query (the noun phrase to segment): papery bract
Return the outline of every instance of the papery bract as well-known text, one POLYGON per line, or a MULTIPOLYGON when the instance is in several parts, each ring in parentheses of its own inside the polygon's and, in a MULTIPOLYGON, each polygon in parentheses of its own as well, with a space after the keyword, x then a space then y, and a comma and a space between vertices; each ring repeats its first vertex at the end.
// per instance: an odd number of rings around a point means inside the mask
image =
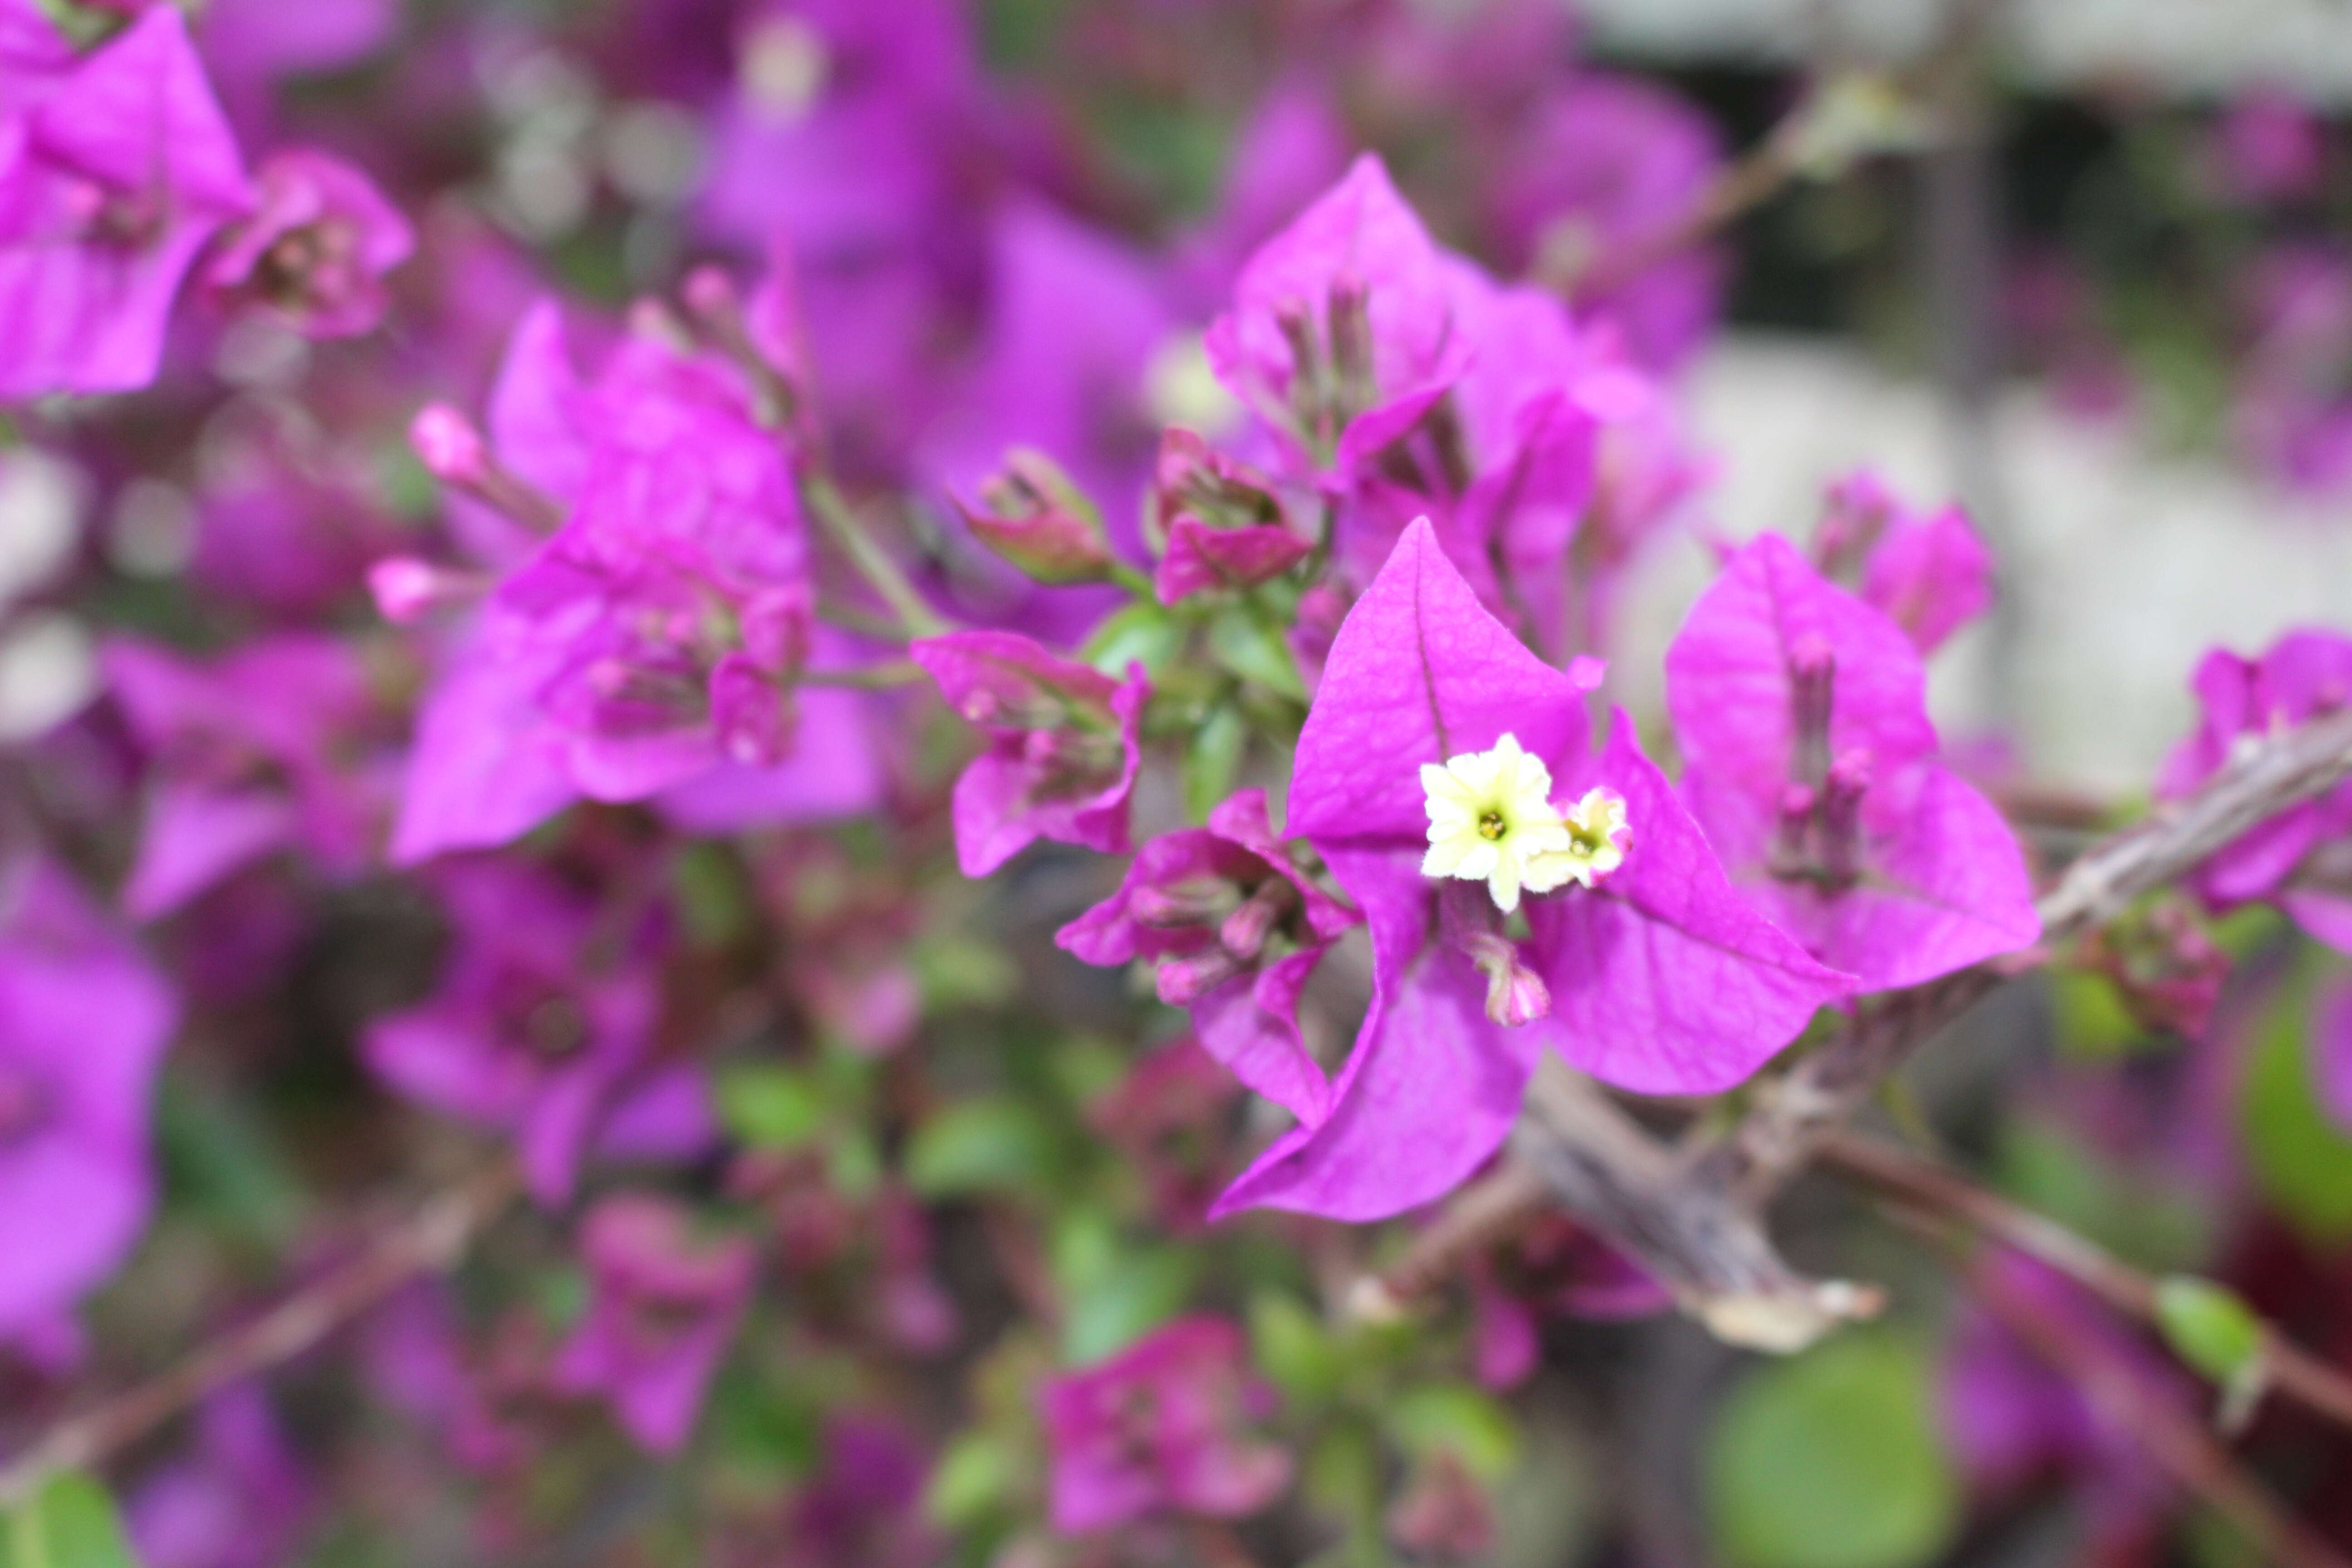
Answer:
POLYGON ((196 1411, 194 1452, 142 1478, 125 1502, 126 1525, 144 1568, 275 1568, 293 1555, 316 1498, 314 1485, 283 1431, 262 1387, 240 1383, 213 1395, 196 1411))
POLYGON ((1582 310, 1604 312, 1622 324, 1635 356, 1648 367, 1672 368, 1687 360, 1713 325, 1724 268, 1721 258, 1700 247, 1659 247, 1658 241, 1700 209, 1723 161, 1712 127, 1687 101, 1636 78, 1583 70, 1558 89, 1505 154, 1490 200, 1506 264, 1571 291, 1582 310), (1627 271, 1628 258, 1642 257, 1644 246, 1659 251, 1627 271))
POLYGON ((1243 1336, 1229 1321, 1195 1316, 1171 1323, 1098 1366, 1055 1378, 1039 1394, 1051 1459, 1049 1484, 1052 1519, 1056 1530, 1074 1532, 1101 1530, 1163 1511, 1222 1517, 1247 1516, 1270 1503, 1288 1484, 1293 1468, 1286 1452, 1247 1433, 1249 1417, 1265 1413, 1265 1396, 1247 1377, 1243 1336))
POLYGON ((1415 523, 1341 628, 1301 738, 1290 803, 1292 830, 1308 839, 1370 921, 1376 972, 1373 998, 1325 1119, 1286 1133, 1223 1197, 1220 1211, 1262 1204, 1353 1220, 1383 1217, 1444 1194, 1496 1151, 1517 1113, 1526 1081, 1544 1048, 1617 1085, 1645 1092, 1710 1092, 1740 1081, 1793 1037, 1821 1005, 1852 991, 1852 979, 1820 965, 1750 909, 1732 887, 1668 784, 1641 754, 1622 715, 1603 753, 1589 751, 1584 700, 1599 672, 1580 667, 1575 679, 1541 663, 1483 609, 1426 523, 1415 523), (1596 887, 1530 897, 1527 942, 1505 934, 1484 889, 1422 876, 1427 822, 1419 767, 1493 745, 1507 732, 1547 765, 1561 797, 1571 802, 1601 786, 1623 797, 1633 845, 1622 868, 1596 887), (1549 1014, 1516 1027, 1490 1016, 1490 966, 1539 976, 1549 994, 1549 1014))
POLYGON ((987 876, 1039 837, 1112 854, 1128 850, 1129 804, 1140 760, 1138 727, 1150 688, 1140 666, 1133 666, 1124 682, 1051 654, 1030 639, 1009 632, 971 631, 918 640, 909 654, 932 678, 950 708, 990 737, 986 748, 963 770, 954 791, 954 818, 959 861, 967 877, 987 876))
POLYGON ((163 982, 128 939, 106 921, 61 870, 41 860, 18 860, 0 880, 0 1343, 53 1364, 71 1358, 79 1342, 70 1314, 78 1300, 119 1269, 144 1228, 156 1196, 148 1121, 154 1078, 176 1022, 176 1004, 163 982))
POLYGON ((1254 254, 1236 281, 1233 307, 1209 329, 1207 350, 1220 380, 1256 413, 1301 444, 1301 453, 1328 460, 1341 435, 1357 419, 1374 415, 1381 428, 1408 426, 1463 370, 1469 352, 1454 330, 1451 300, 1439 252, 1375 155, 1365 154, 1342 180, 1254 254))
POLYGON ((582 1222, 583 1251, 591 1283, 587 1317, 558 1352, 552 1373, 559 1385, 572 1393, 597 1393, 610 1401, 622 1426, 641 1446, 656 1454, 675 1453, 689 1436, 711 1377, 738 1329, 754 1288, 756 1261, 749 1244, 738 1238, 698 1242, 691 1211, 667 1200, 623 1193, 599 1201, 582 1222))
POLYGON ((1824 516, 1813 542, 1813 558, 1825 574, 1847 585, 1904 628, 1923 654, 1932 653, 1956 631, 1982 615, 1992 603, 1992 556, 1957 504, 1928 514, 1908 508, 1873 473, 1864 469, 1830 487, 1824 516))
POLYGON ((0 57, 0 398, 131 390, 155 379, 173 303, 198 253, 222 226, 249 208, 254 199, 242 158, 175 5, 147 10, 121 34, 78 59, 57 40, 34 55, 0 57))
POLYGON ((2029 877, 2014 837, 1994 805, 1937 760, 1939 742, 1926 711, 1924 671, 1908 637, 1886 616, 1822 577, 1784 539, 1766 534, 1735 554, 1691 613, 1667 656, 1668 705, 1688 764, 1683 790, 1708 837, 1759 907, 1824 962, 1858 974, 1869 991, 1909 985, 2032 943, 2041 935, 2029 877))

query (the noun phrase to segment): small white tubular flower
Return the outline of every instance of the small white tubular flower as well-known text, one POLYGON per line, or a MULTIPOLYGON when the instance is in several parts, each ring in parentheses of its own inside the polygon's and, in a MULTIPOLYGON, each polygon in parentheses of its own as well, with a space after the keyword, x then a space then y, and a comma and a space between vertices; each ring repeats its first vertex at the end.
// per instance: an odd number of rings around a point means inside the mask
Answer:
POLYGON ((1626 802, 1622 795, 1605 788, 1596 786, 1560 819, 1570 843, 1563 848, 1540 854, 1527 868, 1523 880, 1529 891, 1549 892, 1572 881, 1589 889, 1622 865, 1630 847, 1632 836, 1626 802))
POLYGON ((1544 762, 1526 752, 1508 732, 1489 752, 1457 754, 1443 765, 1424 764, 1421 770, 1430 823, 1423 876, 1486 881, 1496 907, 1507 912, 1516 910, 1530 865, 1541 855, 1570 852, 1574 845, 1570 830, 1549 803, 1552 781, 1544 762))

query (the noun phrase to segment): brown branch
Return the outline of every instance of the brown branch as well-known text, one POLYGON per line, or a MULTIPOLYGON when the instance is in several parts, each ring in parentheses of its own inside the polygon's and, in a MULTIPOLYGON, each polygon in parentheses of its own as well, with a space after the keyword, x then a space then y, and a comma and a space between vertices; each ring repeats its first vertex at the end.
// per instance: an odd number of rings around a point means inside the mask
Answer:
MULTIPOLYGON (((1822 1163, 1899 1202, 1982 1234, 2063 1274, 2120 1312, 2158 1327, 2158 1280, 2055 1222, 1971 1183, 1957 1172, 1885 1142, 1848 1131, 1832 1136, 1822 1148, 1822 1163)), ((2318 1358, 2265 1322, 2260 1356, 2264 1385, 2329 1419, 2352 1427, 2352 1377, 2318 1358)))
POLYGON ((2021 1342, 2070 1382, 2116 1428, 2128 1433, 2178 1485, 2203 1500, 2232 1522, 2264 1558, 2299 1568, 2348 1568, 2345 1559, 2282 1505, 2230 1452, 2196 1416, 2150 1389, 2133 1370, 2055 1320, 2021 1293, 1991 1278, 1974 1281, 1979 1300, 2021 1342))
POLYGON ((22 1501, 57 1474, 99 1465, 220 1389, 297 1357, 419 1275, 452 1268, 481 1228, 518 1194, 520 1185, 512 1167, 501 1161, 459 1185, 437 1194, 401 1223, 386 1230, 363 1251, 252 1321, 201 1346, 157 1376, 60 1421, 0 1471, 0 1509, 22 1501))
POLYGON ((1583 1077, 1547 1052, 1530 1080, 1526 1105, 1512 1142, 1518 1155, 1537 1170, 1556 1196, 1604 1237, 1643 1262, 1686 1310, 1728 1342, 1782 1352, 1800 1348, 1841 1321, 1876 1315, 1884 1298, 1873 1288, 1838 1281, 1814 1282, 1791 1272, 1751 1218, 1684 1182, 1674 1154, 1583 1077))
POLYGON ((2288 731, 2237 761, 2187 799, 2168 805, 2080 856, 2038 907, 2045 931, 2041 952, 1982 965, 1864 1004, 1849 1026, 1760 1092, 1759 1103, 1730 1136, 1701 1156, 1699 1176, 1750 1207, 1768 1200, 1865 1102, 1879 1082, 1912 1051, 2011 975, 2059 943, 2115 918, 2139 897, 2176 880, 2259 823, 2324 793, 2352 773, 2352 709, 2288 731))
POLYGON ((2044 928, 2043 947, 1864 1002, 1843 1028, 1758 1093, 1754 1105, 1728 1134, 1700 1135, 1678 1159, 1594 1088, 1548 1064, 1533 1081, 1514 1143, 1563 1203, 1645 1266, 1719 1336, 1758 1348, 1795 1349, 1870 1300, 1858 1286, 1805 1281, 1779 1260, 1755 1215, 1867 1100, 1879 1083, 1916 1048, 2011 975, 2043 961, 2050 948, 2118 915, 2137 899, 2179 878, 2262 821, 2322 794, 2352 772, 2352 709, 2281 734, 2234 762, 2187 799, 2168 805, 2082 855, 2038 906, 2044 928))
POLYGON ((1415 1237, 1404 1256, 1384 1271, 1367 1279, 1351 1296, 1351 1310, 1365 1317, 1381 1317, 1441 1286, 1474 1252, 1517 1233, 1549 1205, 1549 1193, 1542 1176, 1531 1166, 1520 1161, 1507 1161, 1500 1169, 1461 1190, 1439 1218, 1415 1237))

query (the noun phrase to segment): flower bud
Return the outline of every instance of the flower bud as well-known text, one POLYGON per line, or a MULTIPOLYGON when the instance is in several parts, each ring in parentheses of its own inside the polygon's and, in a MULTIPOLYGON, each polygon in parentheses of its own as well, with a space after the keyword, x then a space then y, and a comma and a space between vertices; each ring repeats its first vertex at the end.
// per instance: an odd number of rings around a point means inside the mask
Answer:
POLYGON ((1829 763, 1829 733, 1834 701, 1835 655, 1828 641, 1815 633, 1801 637, 1788 652, 1792 734, 1792 776, 1799 783, 1817 787, 1823 782, 1829 763))
POLYGON ((1220 942, 1226 951, 1244 962, 1256 961, 1275 926, 1301 902, 1296 888, 1283 877, 1276 876, 1269 878, 1221 924, 1220 942))
POLYGON ((1041 584, 1060 584, 1101 581, 1108 576, 1113 561, 1098 510, 1051 458, 1024 447, 1008 452, 1003 468, 982 484, 979 508, 959 506, 973 533, 993 552, 1041 584))
POLYGON ((1525 964, 1517 943, 1491 930, 1475 930, 1464 932, 1459 940, 1463 951, 1488 980, 1485 1012, 1491 1022, 1516 1028, 1548 1016, 1552 1007, 1548 986, 1538 973, 1525 964))
POLYGON ((462 412, 445 403, 433 403, 420 409, 410 426, 411 445, 427 471, 442 482, 470 489, 481 488, 490 471, 487 449, 479 431, 462 412))
POLYGON ((451 570, 414 556, 392 556, 378 561, 367 570, 367 584, 383 617, 395 626, 410 626, 436 607, 474 597, 486 590, 488 580, 476 574, 451 570))
POLYGON ((1862 803, 1874 777, 1873 760, 1869 751, 1858 748, 1843 752, 1830 767, 1822 791, 1818 812, 1821 868, 1833 885, 1849 886, 1860 874, 1863 859, 1862 803))
POLYGON ((1208 993, 1240 974, 1243 967, 1229 954, 1220 949, 1210 949, 1197 955, 1184 958, 1171 958, 1161 962, 1157 972, 1157 992, 1161 1002, 1172 1006, 1190 1006, 1208 993))

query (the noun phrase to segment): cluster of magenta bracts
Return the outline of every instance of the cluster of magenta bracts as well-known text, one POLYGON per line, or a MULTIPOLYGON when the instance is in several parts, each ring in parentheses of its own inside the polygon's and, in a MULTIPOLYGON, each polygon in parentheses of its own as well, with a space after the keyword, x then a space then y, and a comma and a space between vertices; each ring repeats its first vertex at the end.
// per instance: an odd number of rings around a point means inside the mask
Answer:
MULTIPOLYGON (((1438 247, 1373 155, 1356 160, 1318 103, 1278 92, 1253 124, 1225 205, 1158 267, 1030 197, 978 211, 950 150, 1002 140, 953 5, 892 21, 843 3, 742 7, 746 55, 806 39, 854 62, 802 118, 767 112, 757 71, 717 100, 707 226, 773 247, 757 278, 705 266, 616 327, 544 296, 519 266, 446 259, 430 354, 498 361, 475 414, 464 374, 409 374, 396 413, 445 509, 429 542, 373 514, 335 466, 220 487, 191 574, 262 628, 201 657, 127 635, 104 649, 107 703, 71 735, 113 745, 141 825, 110 912, 55 854, 16 855, 0 891, 0 1348, 61 1375, 83 1352, 76 1309, 131 1256, 156 1200, 147 1105, 182 1005, 130 925, 157 922, 199 1007, 285 959, 272 875, 344 884, 394 867, 439 910, 451 938, 433 991, 366 1023, 364 1065, 404 1100, 503 1141, 538 1205, 574 1225, 585 1306, 562 1334, 527 1312, 470 1335, 443 1291, 412 1290, 369 1330, 385 1394, 484 1477, 521 1475, 572 1403, 598 1399, 645 1449, 677 1453, 771 1279, 835 1342, 934 1356, 960 1333, 923 1208, 898 1181, 838 1182, 817 1155, 730 1151, 703 1053, 730 1021, 702 1016, 670 875, 697 840, 733 839, 791 952, 783 983, 815 1030, 877 1061, 918 1037, 925 1002, 909 960, 918 867, 876 871, 812 828, 881 822, 911 844, 943 809, 962 874, 988 879, 1040 841, 1129 859, 1117 888, 1055 937, 1087 964, 1139 966, 1192 1032, 1139 1055, 1090 1119, 1176 1235, 1256 1208, 1370 1222, 1437 1201, 1494 1158, 1543 1051, 1627 1091, 1696 1097, 1742 1084, 1829 1008, 2031 946, 2041 935, 2025 856, 1927 719, 1923 660, 1991 605, 1991 559, 1958 510, 1916 511, 1865 474, 1835 487, 1806 547, 1772 534, 1731 546, 1664 659, 1675 778, 1621 710, 1590 733, 1623 581, 1705 482, 1668 376, 1707 324, 1712 258, 1673 255, 1570 308, 1559 289, 1685 210, 1715 163, 1706 134, 1650 89, 1598 76, 1504 128, 1482 226, 1518 283, 1438 247), (1622 826, 1575 840, 1586 874, 1509 883, 1431 871, 1432 771, 1485 778, 1502 756, 1521 792, 1475 822, 1505 857, 1518 810, 1556 829, 1597 800, 1622 826), (943 806, 924 752, 925 678, 974 741, 943 806), (1345 1052, 1317 1048, 1301 999, 1369 970, 1345 1052), (984 331, 948 331, 944 297, 982 252, 997 280, 984 331), (725 1152, 724 1204, 689 1205, 645 1170, 708 1167, 725 1152), (1640 154, 1653 200, 1612 205, 1592 162, 1640 154), (1174 344, 1179 397, 1124 396, 1174 344), (381 620, 355 632, 328 614, 363 582, 381 620), (1236 1084, 1278 1108, 1235 1142, 1236 1084)), ((256 0, 215 0, 199 38, 163 3, 74 38, 26 0, 0 0, 0 100, 20 154, 0 175, 0 395, 119 392, 169 375, 168 329, 225 334, 249 318, 310 340, 370 333, 417 237, 397 205, 340 157, 281 147, 249 173, 205 68, 236 106, 273 72, 256 0)), ((1066 1532, 1262 1510, 1295 1479, 1234 1326, 1194 1314, 1035 1388, 1047 1517, 1066 1532)), ((241 1386, 203 1410, 200 1458, 150 1477, 132 1512, 159 1561, 220 1563, 219 1518, 296 1518, 308 1483, 263 1400, 241 1386)), ((1500 1388, 1529 1375, 1542 1314, 1654 1311, 1664 1296, 1629 1262, 1563 1223, 1472 1263, 1478 1375, 1500 1388)), ((894 1427, 840 1415, 788 1529, 819 1561, 926 1562, 940 1549, 914 1514, 927 1458, 894 1427)), ((2178 797, 2263 738, 2352 700, 2352 638, 2316 630, 2199 668, 2204 719, 2158 783, 2178 797)), ((2352 952, 2352 784, 2257 827, 2200 873, 2208 911, 2265 900, 2352 952)), ((2201 1032, 2228 964, 2180 902, 2109 931, 2085 957, 2151 1026, 2201 1032)), ((1985 1468, 2105 1452, 2071 1393, 2001 1369, 1970 1384, 1985 1468)), ((1399 1540, 1464 1552, 1492 1537, 1475 1486, 1444 1457, 1421 1466, 1391 1520, 1399 1540)), ((2335 1109, 2352 1118, 2352 998, 2326 1009, 2335 1109)), ((239 445, 265 470, 299 433, 289 416, 239 445)), ((1510 70, 1452 38, 1445 68, 1474 83, 1510 70)))

